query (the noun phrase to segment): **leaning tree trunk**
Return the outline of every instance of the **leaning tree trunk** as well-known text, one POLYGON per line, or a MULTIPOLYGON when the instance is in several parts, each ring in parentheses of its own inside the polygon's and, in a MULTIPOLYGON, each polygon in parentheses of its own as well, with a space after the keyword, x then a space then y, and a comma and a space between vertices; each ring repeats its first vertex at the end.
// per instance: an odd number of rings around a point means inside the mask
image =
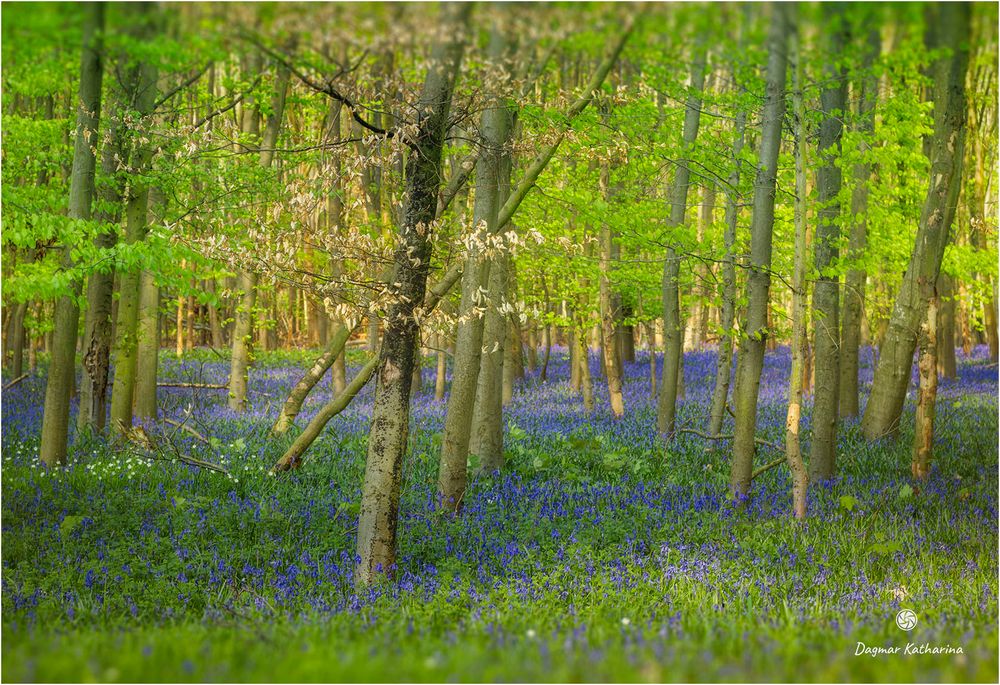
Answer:
MULTIPOLYGON (((101 102, 104 5, 99 3, 88 3, 85 8, 74 153, 67 215, 72 220, 90 220, 94 191, 95 159, 92 142, 97 140, 101 102)), ((75 369, 75 352, 80 314, 76 299, 82 284, 75 278, 70 286, 70 292, 60 297, 55 306, 52 352, 47 381, 40 441, 40 460, 50 467, 66 463, 70 401, 75 369)), ((63 247, 62 267, 68 271, 73 269, 72 245, 68 244, 63 247)))
POLYGON ((392 280, 395 301, 390 309, 375 373, 377 380, 360 510, 355 581, 359 587, 369 586, 379 575, 393 573, 395 565, 397 525, 402 464, 408 434, 410 389, 417 332, 416 309, 423 303, 432 249, 429 228, 435 218, 441 168, 441 158, 454 84, 462 56, 464 34, 471 6, 466 4, 442 5, 449 29, 442 42, 435 46, 416 111, 415 139, 411 143, 415 150, 406 164, 406 205, 395 257, 395 273, 392 280))
MULTIPOLYGON (((460 510, 467 483, 468 456, 482 355, 485 307, 481 295, 490 285, 490 264, 482 255, 486 237, 498 220, 501 186, 508 184, 501 179, 505 166, 503 159, 512 128, 511 114, 502 98, 494 97, 482 115, 481 128, 484 148, 476 163, 476 188, 472 222, 473 230, 467 242, 468 252, 462 278, 461 299, 457 328, 451 391, 444 425, 438 484, 440 506, 445 510, 456 512, 460 510)), ((490 56, 499 66, 507 50, 503 29, 494 27, 490 45, 490 56)), ((442 396, 444 389, 444 356, 439 352, 439 383, 442 396)))
MULTIPOLYGON (((248 371, 251 356, 253 308, 255 304, 258 279, 256 273, 244 272, 239 273, 239 288, 241 296, 236 315, 232 338, 232 355, 230 372, 228 405, 231 410, 238 412, 245 412, 247 405, 247 393, 248 371)), ((270 112, 260 147, 259 165, 265 169, 270 168, 274 155, 274 151, 283 117, 290 72, 286 66, 282 65, 278 69, 278 73, 270 106, 270 112)))
POLYGON ((952 48, 951 56, 942 56, 935 65, 935 124, 930 146, 931 178, 908 268, 904 276, 881 347, 871 392, 862 421, 863 433, 868 440, 896 434, 910 380, 919 321, 928 307, 920 284, 935 283, 939 272, 960 189, 966 114, 965 77, 968 60, 969 6, 964 3, 942 3, 939 9, 938 29, 942 34, 944 44, 952 48))
POLYGON ((848 259, 851 266, 846 276, 843 303, 844 307, 841 338, 839 413, 841 417, 856 417, 859 412, 858 374, 862 316, 865 295, 866 271, 859 263, 865 252, 867 240, 868 185, 871 174, 870 152, 874 135, 874 111, 878 88, 878 77, 871 69, 879 53, 881 36, 878 28, 873 28, 868 35, 868 43, 862 66, 864 73, 860 82, 858 111, 860 140, 858 153, 862 158, 854 165, 853 172, 855 185, 852 193, 851 212, 851 230, 848 248, 848 259))
POLYGON ((768 39, 768 58, 760 148, 755 182, 751 230, 750 261, 747 286, 748 298, 746 323, 741 337, 734 394, 736 415, 730 483, 733 495, 740 499, 748 494, 752 478, 759 383, 767 338, 767 317, 777 164, 785 105, 786 61, 787 34, 790 28, 784 5, 776 2, 772 7, 773 16, 768 39))
MULTIPOLYGON (((660 434, 670 436, 674 434, 678 377, 684 338, 681 331, 679 282, 680 260, 673 243, 675 236, 668 236, 671 243, 667 248, 662 283, 664 317, 665 351, 657 413, 657 428, 660 434)), ((670 191, 670 213, 667 224, 668 230, 677 231, 684 225, 690 177, 689 155, 698 133, 706 64, 706 50, 700 44, 691 67, 690 82, 691 92, 687 100, 682 138, 683 152, 678 162, 670 191)))
POLYGON ((813 310, 815 379, 809 475, 811 481, 817 482, 829 479, 835 475, 840 375, 839 276, 835 271, 839 255, 840 227, 840 204, 838 200, 842 181, 842 174, 839 163, 846 96, 845 68, 842 64, 846 29, 842 24, 847 20, 841 4, 824 5, 824 15, 831 25, 827 66, 824 71, 825 83, 820 98, 824 118, 820 126, 818 152, 822 162, 817 174, 818 204, 818 219, 814 243, 814 264, 818 275, 813 292, 813 310))

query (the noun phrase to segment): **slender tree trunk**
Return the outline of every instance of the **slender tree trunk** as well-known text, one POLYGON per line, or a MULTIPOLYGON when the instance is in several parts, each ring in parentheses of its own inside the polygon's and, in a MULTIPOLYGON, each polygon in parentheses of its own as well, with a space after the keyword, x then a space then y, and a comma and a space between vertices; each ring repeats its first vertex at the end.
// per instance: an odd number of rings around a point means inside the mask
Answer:
POLYGON ((736 417, 730 482, 733 495, 741 499, 749 494, 753 468, 758 392, 767 335, 767 307, 770 283, 771 256, 777 164, 785 105, 786 55, 787 35, 790 29, 785 6, 776 2, 773 6, 768 42, 768 55, 761 139, 755 183, 747 290, 748 296, 746 325, 741 336, 734 395, 736 417))
POLYGON ((355 582, 360 587, 369 586, 379 575, 394 573, 397 525, 403 455, 406 447, 409 418, 410 383, 417 333, 414 311, 424 300, 427 275, 430 264, 432 244, 426 228, 435 218, 441 168, 441 157, 454 83, 461 58, 464 34, 471 5, 442 5, 442 11, 450 28, 443 42, 435 47, 416 113, 416 153, 409 156, 406 172, 406 204, 395 261, 396 271, 391 281, 398 299, 391 307, 375 372, 377 381, 360 511, 355 582))
MULTIPOLYGON (((657 428, 660 434, 670 436, 674 434, 678 376, 684 339, 681 334, 679 281, 680 261, 674 245, 670 244, 667 249, 662 284, 664 315, 665 350, 662 379, 657 410, 657 428)), ((687 206, 687 198, 690 180, 688 157, 697 137, 705 76, 706 52, 704 45, 698 45, 692 65, 690 77, 691 93, 687 99, 682 139, 684 153, 678 162, 670 191, 670 213, 667 225, 669 230, 677 231, 684 224, 687 206)))
POLYGON ((483 336, 482 354, 473 415, 469 452, 480 457, 480 469, 485 473, 490 473, 503 467, 502 404, 505 350, 509 343, 507 317, 498 308, 504 300, 507 290, 508 268, 508 256, 501 256, 492 261, 489 268, 488 302, 492 305, 486 311, 483 336))
POLYGON ((915 420, 915 429, 911 468, 913 477, 922 480, 928 478, 933 452, 933 443, 936 396, 937 392, 936 325, 938 304, 936 295, 931 294, 928 299, 928 308, 919 335, 919 388, 915 420))
MULTIPOLYGON (((620 315, 620 310, 614 307, 611 282, 611 264, 614 237, 611 225, 607 222, 603 222, 600 229, 600 256, 599 260, 600 278, 599 284, 603 361, 609 394, 612 414, 616 419, 624 416, 624 405, 622 387, 622 365, 616 333, 616 322, 620 315)), ((613 193, 610 187, 610 171, 607 164, 603 164, 600 176, 600 188, 605 202, 612 202, 613 193)))
POLYGON ((445 349, 446 341, 446 336, 440 332, 436 337, 437 355, 437 362, 435 380, 435 401, 441 402, 444 399, 446 391, 447 354, 445 349))
MULTIPOLYGON (((136 374, 134 386, 134 415, 139 418, 157 418, 157 380, 158 358, 161 341, 160 290, 153 273, 144 270, 141 275, 139 289, 136 374)), ((166 198, 159 188, 153 187, 148 190, 148 203, 163 216, 166 198)))
MULTIPOLYGON (((221 324, 217 305, 211 301, 208 305, 208 313, 212 345, 213 349, 222 349, 225 345, 223 331, 221 324)), ((214 277, 206 280, 206 289, 210 295, 215 296, 217 292, 216 281, 214 277)))
MULTIPOLYGON (((111 414, 112 430, 122 430, 132 427, 138 356, 139 303, 142 273, 139 269, 119 271, 119 300, 114 352, 116 366, 112 389, 111 414)), ((130 246, 143 241, 148 231, 148 186, 141 180, 141 175, 147 171, 154 152, 150 146, 144 145, 135 149, 132 165, 132 179, 125 206, 126 224, 126 241, 130 246)), ((145 63, 140 67, 136 104, 138 112, 148 117, 152 112, 157 92, 156 85, 158 73, 155 66, 145 63)))
MULTIPOLYGON (((258 279, 256 273, 240 272, 239 277, 240 304, 237 309, 232 339, 232 356, 230 373, 228 406, 231 410, 241 413, 247 409, 247 395, 248 369, 252 352, 252 325, 258 279)), ((260 166, 265 169, 270 167, 273 159, 275 147, 282 122, 290 73, 287 67, 281 66, 278 70, 278 74, 270 107, 271 110, 262 140, 259 161, 260 166)))
MULTIPOLYGON (((733 167, 728 179, 724 240, 726 253, 722 265, 722 299, 719 346, 716 369, 716 375, 710 410, 709 434, 714 437, 720 434, 725 416, 732 371, 732 363, 736 296, 735 241, 741 201, 739 189, 742 166, 741 157, 745 138, 746 112, 741 109, 737 113, 735 121, 735 134, 732 152, 733 167)), ((740 93, 746 89, 739 86, 740 93)))
MULTIPOLYGON (((95 219, 102 225, 94 239, 94 247, 98 252, 109 253, 116 245, 127 176, 119 170, 121 166, 130 167, 134 155, 143 154, 133 146, 128 119, 136 109, 141 117, 150 114, 154 102, 151 95, 141 93, 147 68, 141 61, 121 50, 118 55, 119 65, 113 89, 114 96, 110 115, 106 117, 106 139, 103 144, 101 167, 102 182, 97 189, 98 202, 95 219)), ((101 260, 102 265, 92 271, 86 282, 87 307, 84 322, 82 369, 78 422, 78 430, 101 431, 105 427, 114 310, 113 297, 115 282, 114 260, 101 260)), ((149 12, 154 6, 146 2, 125 7, 126 33, 134 40, 148 40, 149 12)))
POLYGON ((926 300, 921 293, 921 284, 936 282, 954 214, 960 187, 965 132, 964 123, 966 115, 965 74, 968 61, 969 5, 962 3, 945 3, 939 6, 938 28, 943 37, 942 44, 951 47, 951 55, 941 57, 935 66, 935 124, 931 147, 931 178, 910 262, 898 293, 885 337, 881 346, 870 397, 862 421, 863 434, 870 440, 897 432, 911 373, 918 325, 927 308, 926 300))
POLYGON ((937 338, 936 342, 938 371, 942 376, 951 379, 957 378, 957 365, 955 351, 955 301, 953 295, 953 280, 950 275, 942 271, 939 275, 937 288, 939 295, 939 305, 937 321, 937 338))
POLYGON ((830 24, 825 86, 821 92, 821 104, 824 117, 820 127, 818 153, 822 161, 817 173, 818 205, 818 221, 814 240, 815 268, 819 274, 813 290, 813 307, 815 382, 809 472, 810 480, 817 483, 835 476, 840 374, 839 276, 835 271, 839 255, 840 229, 840 205, 838 198, 843 180, 839 162, 847 90, 844 66, 836 64, 843 61, 843 48, 846 38, 846 16, 841 4, 824 5, 826 21, 830 24))
POLYGON ((347 341, 352 333, 356 330, 342 324, 336 330, 320 356, 293 387, 281 409, 277 419, 271 430, 271 436, 284 435, 293 424, 306 398, 316 384, 322 379, 326 372, 343 353, 347 341))
POLYGON ((863 159, 854 165, 853 173, 855 185, 852 193, 851 214, 852 218, 850 238, 847 255, 850 268, 847 274, 843 299, 844 311, 841 335, 840 390, 840 417, 856 417, 859 411, 858 372, 859 350, 867 274, 864 268, 858 263, 866 251, 867 237, 868 186, 872 167, 869 157, 874 134, 874 109, 879 86, 877 75, 872 72, 872 67, 879 53, 881 40, 879 28, 872 28, 868 34, 868 41, 862 64, 863 74, 857 87, 860 92, 858 105, 859 131, 862 137, 858 150, 863 159))
MULTIPOLYGON (((90 220, 94 191, 95 159, 92 145, 97 139, 101 102, 104 7, 101 3, 89 3, 85 6, 75 142, 68 208, 68 217, 72 220, 90 220)), ((55 305, 53 347, 46 388, 40 446, 40 460, 49 467, 66 464, 70 400, 75 369, 75 350, 79 320, 79 308, 75 300, 81 288, 80 281, 74 278, 69 292, 58 299, 55 305)), ((63 249, 62 265, 65 270, 73 269, 72 244, 66 244, 63 249)))
MULTIPOLYGON (((482 363, 485 319, 489 316, 481 294, 491 285, 491 263, 481 255, 487 235, 496 224, 501 200, 501 188, 509 183, 501 178, 506 166, 503 161, 504 151, 509 142, 512 128, 511 114, 502 98, 494 97, 482 115, 481 126, 484 148, 477 161, 475 201, 472 220, 473 232, 467 242, 468 252, 462 278, 462 288, 451 389, 444 426, 439 468, 438 490, 441 508, 455 512, 460 510, 466 488, 469 451, 482 363)), ((507 53, 507 42, 501 27, 494 26, 491 37, 490 56, 499 66, 507 53)), ((439 358, 439 385, 442 398, 444 393, 444 358, 442 354, 439 358)))
POLYGON ((789 403, 786 415, 785 448, 786 459, 792 478, 793 514, 797 519, 805 518, 807 507, 808 474, 803 459, 800 441, 800 423, 802 403, 802 370, 806 341, 806 275, 807 257, 805 208, 806 184, 804 152, 805 138, 805 112, 802 89, 802 73, 799 30, 797 25, 792 32, 792 70, 794 82, 793 99, 795 144, 794 148, 796 188, 794 210, 795 232, 794 263, 792 289, 792 306, 791 369, 789 385, 789 403))

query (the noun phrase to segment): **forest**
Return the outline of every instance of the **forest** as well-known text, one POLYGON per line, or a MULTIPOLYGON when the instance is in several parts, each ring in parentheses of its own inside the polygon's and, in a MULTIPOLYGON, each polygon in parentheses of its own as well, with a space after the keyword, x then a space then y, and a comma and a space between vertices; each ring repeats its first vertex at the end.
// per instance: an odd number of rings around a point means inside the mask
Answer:
POLYGON ((5 2, 2 7, 2 553, 2 679, 9 682, 698 682, 994 682, 998 680, 998 3, 951 2, 601 3, 5 2))

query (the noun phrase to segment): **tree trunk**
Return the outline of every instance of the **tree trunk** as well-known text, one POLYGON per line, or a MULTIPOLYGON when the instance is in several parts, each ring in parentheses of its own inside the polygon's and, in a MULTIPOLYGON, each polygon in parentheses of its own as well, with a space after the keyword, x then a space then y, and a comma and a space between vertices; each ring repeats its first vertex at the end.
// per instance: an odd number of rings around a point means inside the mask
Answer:
POLYGON ((766 320, 770 280, 771 249, 777 164, 785 105, 786 61, 787 34, 791 28, 786 16, 787 8, 779 2, 773 6, 768 42, 768 57, 760 150, 754 189, 754 199, 751 228, 750 263, 747 286, 748 298, 746 325, 742 333, 738 359, 734 398, 736 416, 730 484, 735 497, 742 498, 748 495, 752 478, 758 394, 767 334, 766 320))
MULTIPOLYGON (((511 115, 505 102, 494 96, 480 118, 484 149, 477 160, 475 201, 472 220, 473 232, 467 242, 468 252, 462 278, 461 296, 451 388, 444 425, 439 468, 438 490, 440 506, 445 510, 456 512, 460 510, 467 483, 468 458, 483 354, 484 330, 487 304, 480 295, 490 286, 490 262, 483 258, 482 251, 487 235, 496 226, 501 199, 501 187, 510 183, 500 177, 506 166, 503 161, 503 151, 509 143, 512 126, 511 115)), ((499 67, 507 51, 507 42, 502 28, 494 26, 491 37, 490 56, 499 67)), ((444 394, 444 355, 439 352, 438 381, 441 398, 444 394)))
MULTIPOLYGON (((616 331, 616 322, 620 316, 620 310, 615 307, 610 276, 614 237, 611 225, 605 221, 600 227, 600 255, 599 259, 600 279, 599 283, 602 342, 601 346, 612 415, 617 419, 624 415, 624 406, 622 388, 622 364, 616 331)), ((614 197, 610 186, 610 171, 607 164, 603 164, 600 175, 600 188, 605 202, 610 203, 614 197)))
MULTIPOLYGON (((242 271, 239 275, 240 304, 237 309, 232 339, 232 356, 230 373, 228 406, 231 410, 241 413, 247 409, 247 395, 248 369, 252 352, 252 325, 258 278, 256 274, 242 271)), ((290 73, 286 66, 279 67, 267 123, 261 144, 259 163, 261 167, 266 169, 270 167, 273 159, 275 147, 282 122, 290 73)))
POLYGON ((427 228, 434 221, 440 180, 441 158, 453 88, 463 48, 462 39, 471 5, 442 5, 448 25, 453 26, 442 43, 435 46, 416 113, 416 153, 409 156, 406 172, 406 207, 400 230, 400 241, 394 258, 396 270, 391 282, 397 299, 390 309, 376 370, 377 381, 362 494, 358 531, 357 564, 354 582, 360 587, 369 586, 380 574, 392 574, 395 566, 397 525, 403 455, 406 447, 409 419, 410 384, 417 333, 414 310, 423 303, 432 246, 427 228))
POLYGON ((437 355, 437 362, 435 380, 435 401, 441 402, 444 398, 446 393, 447 352, 445 348, 446 342, 446 336, 440 332, 436 337, 437 355))
POLYGON ((813 292, 813 309, 815 381, 809 471, 810 480, 817 483, 835 476, 840 374, 839 276, 835 271, 839 257, 840 227, 840 204, 838 200, 842 182, 842 174, 839 163, 847 91, 843 51, 846 38, 846 17, 842 4, 823 5, 826 20, 830 26, 827 61, 824 76, 825 85, 821 93, 823 119, 820 127, 818 153, 822 162, 817 172, 818 205, 814 249, 814 265, 818 275, 813 292))
POLYGON ((507 290, 508 268, 508 256, 501 256, 492 261, 489 268, 488 308, 485 317, 481 360, 473 416, 469 452, 480 457, 480 469, 485 473, 490 473, 503 467, 502 404, 505 350, 509 343, 507 317, 498 308, 505 298, 507 290))
MULTIPOLYGON (((745 138, 746 112, 741 108, 736 115, 732 155, 733 167, 728 179, 724 242, 726 251, 722 267, 722 300, 720 330, 715 382, 712 397, 710 412, 709 434, 715 438, 720 434, 725 416, 732 371, 732 364, 736 292, 735 251, 735 241, 741 201, 739 190, 742 165, 741 158, 745 138)), ((746 89, 740 86, 741 93, 746 89)))
POLYGON ((271 429, 271 436, 283 435, 293 424, 307 396, 334 363, 337 358, 342 356, 347 341, 354 330, 345 325, 339 325, 320 356, 294 386, 282 407, 275 423, 271 429))
MULTIPOLYGON (((667 248, 662 284, 664 315, 665 349, 662 376, 657 412, 657 428, 660 434, 670 436, 674 434, 678 376, 684 339, 681 334, 679 280, 680 260, 672 243, 667 248)), ((692 65, 690 77, 691 93, 687 99, 682 139, 684 152, 678 162, 670 192, 670 214, 667 225, 669 231, 678 231, 684 225, 690 177, 688 158, 698 132, 705 74, 706 56, 704 45, 698 45, 692 65)))
POLYGON ((962 3, 945 3, 940 5, 938 27, 943 37, 942 44, 952 47, 952 55, 940 58, 935 66, 935 122, 931 148, 931 179, 924 205, 910 262, 898 293, 875 371, 871 394, 862 421, 862 429, 867 440, 896 434, 911 374, 918 325, 927 308, 927 301, 921 293, 921 284, 934 283, 938 275, 960 188, 966 117, 965 76, 968 59, 967 38, 969 34, 969 5, 962 3))
MULTIPOLYGON (((208 313, 212 345, 213 349, 222 349, 225 345, 223 331, 221 324, 217 305, 211 300, 208 305, 208 313)), ((216 279, 213 277, 206 280, 206 289, 210 295, 214 297, 217 292, 216 279)))
POLYGON ((939 275, 937 288, 939 296, 939 304, 937 322, 937 336, 936 345, 938 372, 946 378, 953 379, 957 378, 957 365, 955 351, 955 301, 953 295, 953 280, 950 275, 942 271, 939 275))
POLYGON ((911 468, 913 477, 922 480, 928 478, 933 452, 934 420, 937 389, 937 370, 936 347, 937 334, 936 325, 938 304, 936 295, 932 293, 927 297, 928 308, 920 332, 920 349, 918 365, 919 375, 919 389, 915 420, 915 429, 911 468))
POLYGON ((866 280, 867 274, 858 262, 864 256, 867 240, 868 185, 871 174, 870 150, 874 137, 874 109, 879 86, 877 75, 872 72, 872 66, 880 51, 880 33, 877 27, 868 32, 868 42, 862 65, 864 75, 857 86, 860 92, 858 105, 859 131, 862 137, 859 146, 860 161, 854 165, 853 171, 855 186, 852 193, 851 212, 851 229, 847 257, 850 268, 847 273, 843 298, 844 306, 841 340, 839 412, 841 417, 855 417, 859 414, 858 364, 866 280))
MULTIPOLYGON (((117 56, 120 64, 113 88, 114 96, 110 114, 106 121, 107 132, 102 151, 101 172, 102 182, 97 189, 98 202, 95 219, 102 225, 94 239, 94 247, 100 253, 109 253, 116 245, 127 176, 118 170, 121 165, 130 166, 133 157, 144 154, 135 149, 127 120, 135 109, 141 117, 150 115, 154 102, 152 93, 141 92, 143 86, 155 91, 155 71, 153 87, 148 87, 148 67, 122 49, 117 56)), ((87 307, 85 316, 78 424, 78 430, 100 431, 104 429, 107 412, 107 396, 112 338, 113 296, 115 281, 114 259, 92 271, 87 280, 87 307)), ((146 2, 126 7, 127 34, 134 40, 149 39, 149 13, 154 6, 146 2)))
POLYGON ((800 424, 802 401, 802 370, 806 341, 806 276, 807 256, 805 207, 806 185, 804 151, 805 141, 805 112, 802 89, 802 73, 799 32, 797 25, 792 34, 792 70, 794 82, 793 100, 795 145, 794 149, 796 188, 794 208, 795 236, 792 300, 791 370, 789 384, 789 402, 786 416, 785 453, 792 479, 793 515, 799 519, 805 518, 807 507, 808 474, 803 460, 800 439, 800 424))
MULTIPOLYGON (((119 298, 115 342, 115 372, 112 389, 111 414, 112 430, 122 430, 132 427, 138 356, 139 303, 142 273, 140 269, 119 271, 119 298)), ((148 144, 135 148, 130 170, 132 177, 125 208, 126 222, 126 243, 133 245, 144 240, 148 230, 148 186, 141 182, 142 174, 147 171, 154 151, 148 144)), ((151 64, 145 63, 140 66, 137 90, 136 109, 144 116, 149 116, 152 112, 157 93, 156 85, 158 73, 157 68, 151 64)))
MULTIPOLYGON (((103 50, 104 6, 99 3, 88 3, 85 7, 73 164, 70 180, 70 192, 67 215, 72 220, 90 220, 94 191, 95 159, 92 144, 97 141, 103 72, 101 54, 103 50)), ((75 279, 70 285, 70 293, 60 296, 55 305, 52 355, 47 380, 40 445, 40 460, 49 467, 66 464, 70 400, 75 368, 75 350, 79 320, 79 309, 76 299, 81 287, 79 279, 75 279)), ((73 269, 72 244, 66 244, 63 249, 62 265, 65 270, 73 269)))
MULTIPOLYGON (((136 417, 156 419, 157 413, 157 383, 158 355, 161 341, 160 290, 151 271, 143 271, 140 278, 139 293, 137 337, 137 359, 134 389, 134 413, 136 417)), ((148 190, 149 203, 155 208, 159 208, 161 217, 167 199, 161 191, 154 187, 148 190)))

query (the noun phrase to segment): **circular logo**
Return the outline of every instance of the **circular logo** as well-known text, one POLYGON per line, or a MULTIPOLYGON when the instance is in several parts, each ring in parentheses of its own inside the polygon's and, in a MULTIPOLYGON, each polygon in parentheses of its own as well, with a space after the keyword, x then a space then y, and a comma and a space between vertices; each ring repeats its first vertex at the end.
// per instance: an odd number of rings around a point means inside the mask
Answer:
POLYGON ((918 620, 915 612, 909 609, 904 609, 899 611, 896 617, 896 624, 901 630, 909 632, 917 625, 918 620))

